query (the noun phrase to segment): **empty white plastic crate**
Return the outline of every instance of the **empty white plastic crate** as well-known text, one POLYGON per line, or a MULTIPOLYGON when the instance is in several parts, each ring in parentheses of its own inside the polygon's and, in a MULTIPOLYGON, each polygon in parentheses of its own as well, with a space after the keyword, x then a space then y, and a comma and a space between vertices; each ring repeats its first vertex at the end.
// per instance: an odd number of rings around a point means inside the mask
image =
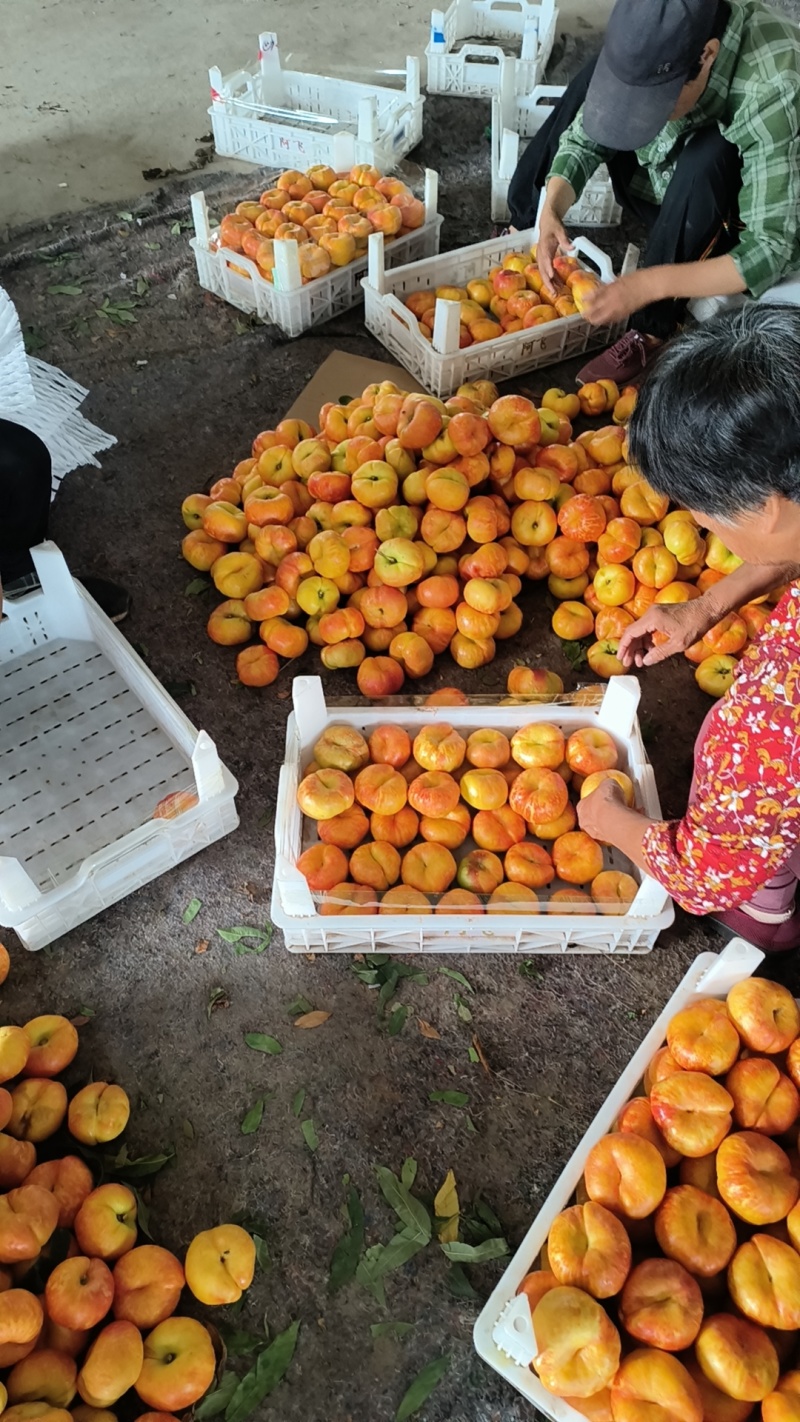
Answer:
POLYGON ((447 9, 432 11, 430 40, 426 50, 428 92, 486 98, 498 92, 500 68, 505 59, 511 70, 516 93, 527 94, 542 78, 553 47, 558 11, 553 0, 453 0, 447 9), (520 48, 520 57, 507 56, 504 44, 520 48))
POLYGON ((765 955, 742 939, 733 939, 720 955, 705 953, 697 957, 602 1106, 556 1182, 523 1241, 483 1309, 475 1325, 473 1339, 478 1354, 541 1413, 557 1422, 585 1422, 581 1413, 543 1387, 530 1365, 537 1353, 527 1297, 516 1293, 526 1275, 539 1267, 539 1257, 555 1217, 574 1202, 575 1191, 582 1176, 588 1151, 605 1135, 614 1130, 616 1119, 626 1102, 639 1091, 644 1073, 656 1051, 665 1043, 668 1022, 677 1013, 708 997, 724 999, 735 984, 751 976, 765 955))
MULTIPOLYGON (((273 284, 264 279, 255 263, 243 254, 218 246, 218 230, 210 228, 205 193, 199 192, 191 198, 195 233, 190 242, 195 258, 200 286, 245 312, 274 323, 292 338, 363 301, 362 279, 367 268, 367 255, 303 285, 296 241, 280 241, 275 244, 276 263, 273 284)), ((437 213, 438 175, 432 170, 426 170, 424 198, 426 213, 424 226, 389 241, 385 248, 388 265, 393 266, 423 259, 438 253, 440 230, 443 220, 437 213)), ((278 173, 265 178, 264 187, 273 185, 278 173)))
MULTIPOLYGON (((528 141, 536 135, 551 113, 554 104, 565 92, 564 86, 538 85, 522 94, 515 90, 513 66, 505 60, 501 68, 499 89, 492 101, 491 146, 491 213, 494 221, 505 221, 509 218, 508 197, 509 185, 528 141)), ((623 209, 616 203, 608 170, 603 164, 595 173, 565 218, 565 225, 590 226, 619 225, 623 209)))
POLYGON ((216 153, 264 166, 305 169, 314 164, 328 164, 338 172, 351 168, 356 163, 371 163, 385 174, 422 139, 423 98, 420 88, 420 64, 418 58, 407 56, 405 91, 281 69, 277 35, 268 31, 259 36, 258 65, 223 76, 218 67, 209 69, 212 102, 209 111, 216 153))
MULTIPOLYGON (((664 889, 609 846, 604 851, 605 867, 623 868, 634 875, 641 886, 627 913, 617 916, 554 913, 542 899, 539 913, 496 916, 483 914, 451 916, 445 914, 321 916, 318 903, 296 865, 301 852, 317 839, 313 823, 303 817, 297 803, 297 790, 316 741, 328 724, 351 724, 368 737, 375 727, 390 720, 405 727, 412 738, 423 725, 447 721, 465 735, 489 725, 508 734, 534 720, 554 721, 569 732, 580 726, 598 725, 613 734, 620 753, 620 762, 635 783, 637 802, 650 817, 661 818, 653 771, 646 758, 636 716, 640 690, 637 678, 619 677, 609 683, 600 702, 584 704, 568 696, 552 700, 516 698, 501 705, 477 696, 469 706, 429 706, 423 699, 391 698, 384 703, 327 705, 319 677, 295 677, 293 684, 293 712, 288 721, 284 763, 280 775, 275 824, 276 857, 271 914, 291 951, 353 952, 365 949, 403 953, 427 952, 448 953, 645 953, 651 950, 660 931, 674 920, 673 903, 664 889)), ((467 839, 463 853, 473 846, 467 839)))
POLYGON ((236 828, 236 781, 220 760, 213 742, 205 731, 198 732, 112 623, 71 576, 56 544, 46 542, 32 551, 42 588, 4 605, 0 634, 0 822, 3 826, 0 865, 0 925, 14 929, 26 947, 38 950, 236 828), (198 802, 172 819, 152 818, 159 802, 176 791, 195 792, 198 802))
MULTIPOLYGON (((432 342, 421 335, 416 317, 403 303, 403 297, 417 290, 433 290, 442 285, 464 286, 474 278, 483 277, 510 252, 527 249, 536 239, 536 229, 509 234, 388 271, 384 262, 382 233, 369 238, 369 271, 362 283, 365 295, 365 325, 424 388, 438 397, 450 396, 460 384, 484 377, 504 381, 532 370, 572 358, 594 348, 605 348, 613 344, 624 329, 625 322, 595 328, 579 313, 463 348, 459 348, 460 302, 437 300, 432 342)), ((586 237, 577 236, 573 248, 596 267, 602 280, 609 283, 615 277, 610 258, 586 237)), ((635 268, 639 250, 629 246, 621 272, 635 268)))

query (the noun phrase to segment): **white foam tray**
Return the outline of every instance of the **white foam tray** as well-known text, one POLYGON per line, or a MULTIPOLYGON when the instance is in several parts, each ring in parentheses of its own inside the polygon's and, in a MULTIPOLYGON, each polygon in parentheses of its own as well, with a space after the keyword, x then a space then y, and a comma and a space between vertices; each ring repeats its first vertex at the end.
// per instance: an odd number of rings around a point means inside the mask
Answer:
POLYGON ((553 0, 453 0, 446 10, 437 9, 432 12, 430 38, 426 51, 428 92, 487 98, 498 92, 500 67, 506 62, 511 71, 516 93, 527 94, 542 78, 553 47, 558 11, 553 0), (507 57, 503 43, 520 46, 520 57, 507 57))
POLYGON ((293 684, 293 712, 287 724, 285 760, 280 775, 275 825, 276 857, 271 918, 283 930, 286 946, 293 951, 351 952, 365 949, 410 953, 643 953, 651 951, 659 932, 674 920, 674 905, 665 890, 650 877, 642 874, 612 848, 604 850, 605 867, 622 868, 636 876, 640 888, 626 915, 567 915, 548 912, 503 916, 387 915, 320 916, 315 898, 295 864, 300 854, 315 838, 312 822, 305 820, 297 804, 297 789, 317 738, 329 723, 354 725, 367 737, 377 725, 392 719, 406 727, 412 737, 421 726, 439 721, 449 722, 465 734, 488 725, 510 734, 532 720, 554 721, 567 731, 594 724, 611 732, 617 744, 623 766, 634 781, 638 803, 652 818, 661 818, 653 770, 647 761, 636 718, 640 689, 635 677, 618 677, 609 682, 600 705, 573 704, 569 697, 553 702, 515 700, 515 704, 496 705, 477 699, 470 707, 418 706, 396 698, 388 703, 327 705, 319 677, 295 677, 293 684))
POLYGON ((590 1125, 550 1193, 475 1324, 473 1336, 474 1345, 481 1358, 552 1422, 586 1422, 579 1412, 544 1388, 529 1365, 537 1353, 527 1298, 516 1293, 526 1275, 538 1267, 538 1259, 555 1217, 571 1203, 583 1172, 588 1151, 612 1129, 623 1106, 635 1093, 654 1054, 665 1043, 668 1024, 674 1015, 702 997, 724 998, 736 983, 752 975, 765 955, 742 939, 734 939, 719 956, 708 952, 697 957, 590 1125), (509 1349, 518 1357, 512 1362, 509 1349))
POLYGON ((26 948, 39 949, 236 828, 236 781, 220 760, 212 739, 190 722, 92 598, 72 579, 57 545, 48 542, 31 551, 42 587, 4 605, 0 642, 0 924, 15 930, 26 948), (179 790, 196 790, 198 804, 172 820, 152 819, 154 809, 165 796, 179 790))

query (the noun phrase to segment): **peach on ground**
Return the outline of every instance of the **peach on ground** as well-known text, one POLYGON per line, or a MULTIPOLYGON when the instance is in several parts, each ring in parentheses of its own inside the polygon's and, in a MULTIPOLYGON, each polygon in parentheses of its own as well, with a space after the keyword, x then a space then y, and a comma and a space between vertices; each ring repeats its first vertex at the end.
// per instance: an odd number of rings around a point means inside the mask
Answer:
POLYGON ((701 1278, 712 1278, 726 1268, 733 1256, 737 1244, 736 1231, 730 1213, 723 1204, 693 1185, 682 1184, 668 1189, 655 1215, 655 1232, 659 1247, 666 1256, 677 1261, 692 1274, 701 1278))
POLYGON ((651 1142, 642 1137, 631 1133, 615 1132, 601 1138, 590 1150, 585 1163, 584 1175, 588 1196, 613 1212, 634 1219, 642 1219, 653 1213, 664 1197, 667 1183, 666 1168, 662 1155, 651 1142))
POLYGON ((68 1408, 76 1393, 77 1366, 71 1357, 52 1349, 38 1347, 15 1365, 6 1382, 9 1403, 13 1405, 29 1402, 43 1402, 54 1408, 68 1408))
POLYGON ((766 1328, 793 1330, 800 1328, 800 1256, 790 1245, 765 1233, 756 1233, 738 1248, 728 1268, 727 1279, 729 1292, 734 1304, 748 1318, 766 1328))
POLYGON ((631 1247, 628 1235, 622 1223, 608 1210, 595 1202, 589 1201, 568 1208, 556 1216, 550 1229, 547 1246, 550 1268, 560 1284, 583 1288, 595 1298, 610 1298, 620 1291, 630 1271, 631 1263, 631 1247))
POLYGON ((71 1228, 78 1210, 86 1197, 91 1193, 94 1184, 91 1172, 85 1162, 74 1154, 35 1165, 25 1179, 25 1184, 34 1184, 51 1191, 59 1207, 58 1226, 62 1228, 71 1228))
POLYGON ((12 1090, 12 1114, 7 1125, 8 1134, 20 1139, 39 1143, 49 1138, 59 1129, 67 1113, 67 1092, 62 1084, 47 1077, 39 1078, 31 1076, 20 1082, 12 1090))
POLYGON ((580 1288, 560 1286, 545 1292, 535 1306, 532 1322, 538 1350, 533 1366, 545 1388, 556 1395, 571 1398, 589 1398, 610 1384, 619 1367, 621 1343, 619 1334, 602 1305, 580 1288))
POLYGON ((764 1330, 751 1322, 726 1313, 721 1313, 705 1318, 695 1345, 697 1359, 702 1370, 711 1383, 727 1395, 743 1401, 758 1402, 774 1390, 779 1378, 779 1363, 775 1348, 764 1330))
POLYGON ((785 1219, 796 1203, 800 1192, 800 1182, 792 1173, 792 1165, 789 1157, 775 1141, 754 1131, 741 1131, 723 1140, 717 1152, 717 1183, 721 1197, 733 1213, 750 1224, 765 1225, 785 1219))
POLYGON ((137 1204, 135 1195, 129 1187, 121 1183, 110 1182, 96 1188, 84 1201, 75 1219, 74 1230, 78 1246, 87 1255, 107 1260, 117 1259, 135 1245, 137 1230, 137 1204))
POLYGON ((734 986, 728 994, 727 1003, 728 1011, 745 1045, 753 1051, 772 1054, 786 1050, 800 1034, 800 1009, 791 993, 786 987, 763 978, 746 978, 734 986))
POLYGON ((30 1051, 25 1065, 28 1076, 49 1077, 57 1075, 69 1065, 77 1053, 79 1042, 77 1030, 69 1020, 59 1015, 43 1015, 30 1020, 23 1029, 30 1043, 30 1051))
POLYGON ((716 1172, 716 1151, 708 1155, 694 1158, 686 1157, 681 1159, 679 1169, 679 1183, 696 1186, 700 1190, 716 1199, 722 1201, 717 1187, 716 1172))
POLYGON ((770 1058, 752 1056, 736 1062, 726 1076, 725 1085, 734 1100, 734 1119, 739 1127, 773 1136, 782 1135, 792 1127, 800 1114, 800 1094, 789 1076, 783 1074, 770 1058))
POLYGON ((43 1327, 44 1317, 42 1306, 38 1298, 28 1290, 13 1288, 0 1293, 0 1368, 10 1367, 33 1352, 43 1327))
POLYGON ((67 1120, 70 1134, 84 1145, 91 1146, 108 1142, 120 1135, 127 1125, 130 1114, 130 1104, 127 1094, 119 1085, 102 1082, 91 1082, 77 1093, 69 1103, 67 1120))
POLYGON ((0 1133, 0 1189, 6 1189, 20 1185, 24 1182, 36 1164, 36 1147, 32 1142, 25 1140, 18 1140, 8 1134, 0 1133))
POLYGON ((739 1035, 723 1004, 713 999, 707 999, 676 1013, 667 1027, 667 1042, 673 1058, 685 1071, 704 1072, 712 1076, 721 1075, 730 1069, 736 1061, 741 1047, 739 1035))
POLYGON ((210 1335, 202 1323, 190 1318, 174 1316, 158 1325, 144 1340, 144 1360, 140 1374, 134 1385, 141 1400, 150 1408, 179 1412, 195 1403, 210 1388, 216 1369, 216 1359, 210 1335))
POLYGON ((451 608, 435 608, 422 606, 413 616, 412 631, 425 640, 434 655, 440 654, 450 645, 457 630, 456 618, 451 608))
POLYGON ((685 1155, 695 1157, 708 1154, 717 1148, 730 1130, 732 1118, 733 1099, 721 1084, 701 1072, 682 1071, 653 1085, 650 1095, 651 1106, 655 1120, 669 1144, 685 1155))
POLYGON ((611 1385, 611 1406, 614 1422, 641 1422, 645 1417, 651 1422, 703 1422, 702 1404, 697 1386, 685 1366, 675 1357, 657 1347, 643 1347, 635 1350, 623 1358, 620 1368, 611 1385))
MULTIPOLYGON (((615 1127, 616 1132, 632 1133, 647 1140, 658 1150, 667 1168, 677 1165, 681 1158, 679 1153, 668 1145, 655 1122, 648 1098, 644 1096, 630 1098, 619 1114, 615 1127)), ((508 875, 508 866, 506 861, 506 872, 508 875)))

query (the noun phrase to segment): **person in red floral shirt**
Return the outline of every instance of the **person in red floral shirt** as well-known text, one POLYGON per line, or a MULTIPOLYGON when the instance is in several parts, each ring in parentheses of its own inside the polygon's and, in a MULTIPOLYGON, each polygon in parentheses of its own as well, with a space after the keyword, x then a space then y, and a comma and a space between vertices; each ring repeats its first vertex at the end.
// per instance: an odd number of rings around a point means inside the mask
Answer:
POLYGON ((618 787, 607 781, 579 804, 579 821, 586 832, 617 847, 665 887, 677 902, 692 914, 709 915, 765 951, 790 950, 800 945, 800 910, 794 901, 800 871, 800 308, 750 304, 689 331, 670 343, 643 385, 630 426, 630 456, 654 488, 684 508, 745 562, 698 599, 674 606, 655 606, 624 632, 618 653, 626 666, 648 666, 687 649, 729 612, 786 583, 788 587, 757 640, 745 651, 730 689, 706 717, 695 748, 695 776, 688 808, 680 821, 655 822, 626 807, 618 787))

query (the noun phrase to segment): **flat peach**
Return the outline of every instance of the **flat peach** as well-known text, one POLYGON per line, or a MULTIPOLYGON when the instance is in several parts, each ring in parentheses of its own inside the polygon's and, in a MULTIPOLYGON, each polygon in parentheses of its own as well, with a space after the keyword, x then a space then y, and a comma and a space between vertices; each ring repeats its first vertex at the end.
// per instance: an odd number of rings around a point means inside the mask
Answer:
POLYGON ((728 1071, 738 1057, 741 1045, 739 1034, 724 1008, 724 1004, 711 999, 685 1009, 674 1016, 667 1029, 667 1043, 674 1059, 685 1070, 692 1072, 704 1072, 716 1076, 728 1071))
POLYGON ((712 1384, 728 1395, 743 1401, 758 1402, 774 1390, 779 1378, 779 1363, 775 1348, 764 1330, 756 1325, 730 1314, 720 1313, 707 1318, 703 1323, 695 1345, 697 1359, 703 1372, 712 1384))
POLYGON ((733 1099, 723 1086, 704 1073, 683 1071, 654 1084, 650 1094, 651 1107, 655 1121, 668 1143, 683 1154, 690 1156, 703 1156, 716 1149, 724 1139, 731 1127, 733 1099))
POLYGON ((669 1354, 654 1348, 643 1348, 635 1350, 624 1358, 611 1386, 611 1405, 614 1422, 642 1422, 646 1418, 651 1422, 703 1422, 702 1404, 696 1384, 683 1364, 669 1354))
POLYGON ((549 1233, 547 1245, 550 1268, 561 1284, 580 1287, 596 1298, 607 1298, 619 1293, 631 1268, 631 1244, 625 1228, 611 1212, 592 1200, 582 1205, 571 1206, 556 1216, 549 1233))
POLYGON ((433 907, 429 898, 423 892, 405 884, 398 884, 387 891, 382 897, 378 910, 379 914, 394 914, 407 915, 424 913, 429 914, 433 912, 433 907))
POLYGON ((407 787, 405 779, 393 766, 386 764, 371 764, 364 767, 355 778, 354 787, 356 800, 372 813, 389 814, 397 814, 405 806, 407 799, 407 787))
POLYGON ((692 1345, 699 1331, 703 1316, 703 1297, 699 1286, 691 1274, 677 1262, 669 1259, 650 1258, 645 1260, 634 1268, 626 1281, 620 1300, 619 1317, 621 1325, 636 1341, 671 1352, 678 1352, 692 1345))
POLYGON ((650 1142, 658 1150, 668 1169, 678 1164, 681 1159, 680 1153, 668 1145, 654 1120, 649 1100, 646 1096, 631 1098, 621 1110, 614 1129, 619 1132, 630 1133, 641 1137, 650 1142))
POLYGON ((436 907, 435 913, 461 915, 472 915, 484 912, 484 906, 477 894, 470 890, 458 888, 449 890, 440 897, 436 907))
POLYGON ((486 913, 491 914, 514 914, 539 912, 539 902, 538 897, 532 889, 522 884, 510 882, 503 882, 492 890, 486 906, 486 913))
POLYGON ((738 1248, 729 1266, 727 1275, 728 1287, 733 1302, 746 1317, 766 1328, 793 1330, 800 1328, 800 1255, 789 1245, 764 1233, 756 1233, 738 1248))
POLYGON ((679 1171, 679 1183, 696 1186, 700 1190, 716 1199, 721 1200, 717 1186, 716 1169, 716 1151, 708 1155, 696 1158, 685 1157, 680 1160, 679 1171))
POLYGON ((318 821, 317 831, 321 840, 327 844, 334 844, 344 850, 355 848, 365 837, 369 831, 370 822, 361 806, 354 803, 349 809, 325 821, 318 821))
MULTIPOLYGON (((687 1354, 684 1359, 685 1365, 696 1384, 699 1392, 703 1409, 704 1422, 746 1422, 753 1410, 753 1403, 732 1398, 716 1387, 707 1379, 695 1357, 687 1354)), ((790 1422, 790 1419, 773 1418, 770 1422, 790 1422)), ((800 1414, 796 1421, 800 1422, 800 1414)))
POLYGON ((620 1132, 603 1136, 590 1150, 585 1163, 584 1177, 589 1198, 601 1204, 613 1212, 635 1219, 643 1219, 656 1209, 663 1199, 667 1184, 666 1167, 662 1156, 655 1146, 641 1136, 620 1132))
POLYGON ((367 886, 344 881, 325 892, 320 908, 320 913, 324 916, 355 916, 363 914, 373 914, 377 912, 376 892, 367 886))
POLYGON ((415 760, 426 770, 452 771, 460 767, 465 758, 467 742, 450 724, 444 722, 423 727, 414 739, 413 752, 415 760))
POLYGON ((427 842, 443 844, 451 851, 459 848, 465 841, 470 831, 471 823, 470 813, 466 805, 457 804, 454 809, 443 816, 422 816, 418 823, 419 833, 427 842))
POLYGON ((599 728, 582 728, 572 733, 567 741, 565 755, 566 760, 571 769, 583 775, 588 775, 596 771, 617 768, 619 759, 616 746, 611 736, 605 731, 599 728))
POLYGON ((533 1365, 544 1387, 556 1396, 584 1398, 596 1394, 610 1384, 619 1366, 621 1343, 619 1334, 602 1306, 581 1289, 570 1287, 559 1287, 546 1292, 535 1307, 532 1321, 538 1349, 533 1365))
POLYGON ((800 1422, 800 1371, 786 1372, 780 1379, 775 1390, 762 1399, 761 1410, 763 1422, 800 1422))
POLYGON ((558 1281, 552 1271, 541 1269, 527 1274, 517 1290, 518 1295, 523 1294, 527 1297, 532 1314, 541 1297, 552 1289, 559 1287, 558 1281))
POLYGON ((312 754, 319 767, 336 769, 349 773, 356 772, 366 765, 370 759, 370 749, 364 737, 353 727, 345 725, 329 725, 314 745, 312 754))
POLYGON ((776 1222, 785 1218, 796 1203, 800 1192, 800 1183, 792 1173, 790 1159, 776 1142, 755 1132, 742 1131, 722 1141, 717 1152, 717 1183, 723 1201, 737 1215, 751 1224, 762 1225, 776 1222))
POLYGON ((702 1278, 711 1278, 727 1267, 736 1248, 736 1232, 732 1218, 725 1206, 693 1185, 679 1185, 668 1190, 655 1215, 655 1235, 662 1252, 679 1263, 691 1273, 702 1278))
POLYGON ((548 722, 532 722, 515 732, 511 740, 511 753, 515 761, 524 768, 544 767, 550 769, 555 769, 564 762, 565 738, 560 728, 548 722))
POLYGON ((388 842, 372 841, 358 847, 351 856, 349 866, 350 878, 354 881, 368 886, 378 891, 384 891, 390 887, 399 879, 401 860, 398 850, 388 842))
MULTIPOLYGON (((495 810, 481 810, 475 815, 472 825, 472 834, 477 847, 502 852, 520 844, 526 838, 526 822, 506 804, 495 810)), ((506 877, 510 879, 515 876, 508 874, 508 867, 506 863, 506 877)))
POLYGON ((530 824, 543 824, 556 820, 565 813, 569 799, 568 789, 563 780, 556 772, 545 768, 532 768, 521 772, 515 779, 510 789, 509 800, 510 806, 530 824))
POLYGON ((311 890, 320 892, 332 888, 334 884, 341 882, 347 875, 348 863, 343 851, 336 846, 321 843, 310 846, 298 859, 297 867, 306 879, 311 890))
POLYGON ((420 826, 419 817, 411 807, 407 805, 394 816, 373 813, 370 818, 370 831, 374 840, 384 840, 399 849, 411 844, 417 836, 420 826))
POLYGON ((726 1076, 725 1086, 734 1099, 734 1119, 739 1127, 769 1135, 781 1135, 790 1129, 800 1115, 800 1094, 791 1079, 780 1071, 773 1061, 765 1057, 749 1057, 736 1062, 726 1076))
POLYGON ((373 762, 392 765, 395 769, 402 767, 411 756, 411 741, 406 731, 401 727, 389 724, 376 727, 369 737, 368 745, 370 758, 373 762))
POLYGON ((412 780, 407 788, 408 802, 419 814, 429 817, 437 817, 446 816, 455 809, 459 802, 460 792, 458 782, 447 771, 428 771, 412 780))
POLYGON ((486 768, 475 768, 467 771, 460 779, 460 794, 467 804, 478 810, 497 810, 505 804, 508 798, 508 783, 499 770, 486 768))
POLYGON ((657 1051, 645 1072, 644 1079, 644 1091, 649 1095, 655 1083, 682 1070, 670 1051, 668 1047, 664 1046, 657 1051))
POLYGON ((297 794, 298 803, 303 813, 316 820, 328 820, 348 810, 354 803, 355 794, 353 783, 345 773, 334 769, 316 771, 304 778, 298 787, 297 794))
POLYGON ((745 1045, 753 1051, 772 1054, 786 1050, 800 1034, 800 1010, 793 996, 786 987, 762 978, 747 978, 735 985, 728 994, 727 1005, 729 1013, 745 1045))
POLYGON ((445 846, 427 843, 414 846, 404 855, 401 871, 403 883, 422 892, 442 892, 450 887, 456 875, 457 866, 452 854, 445 846))

